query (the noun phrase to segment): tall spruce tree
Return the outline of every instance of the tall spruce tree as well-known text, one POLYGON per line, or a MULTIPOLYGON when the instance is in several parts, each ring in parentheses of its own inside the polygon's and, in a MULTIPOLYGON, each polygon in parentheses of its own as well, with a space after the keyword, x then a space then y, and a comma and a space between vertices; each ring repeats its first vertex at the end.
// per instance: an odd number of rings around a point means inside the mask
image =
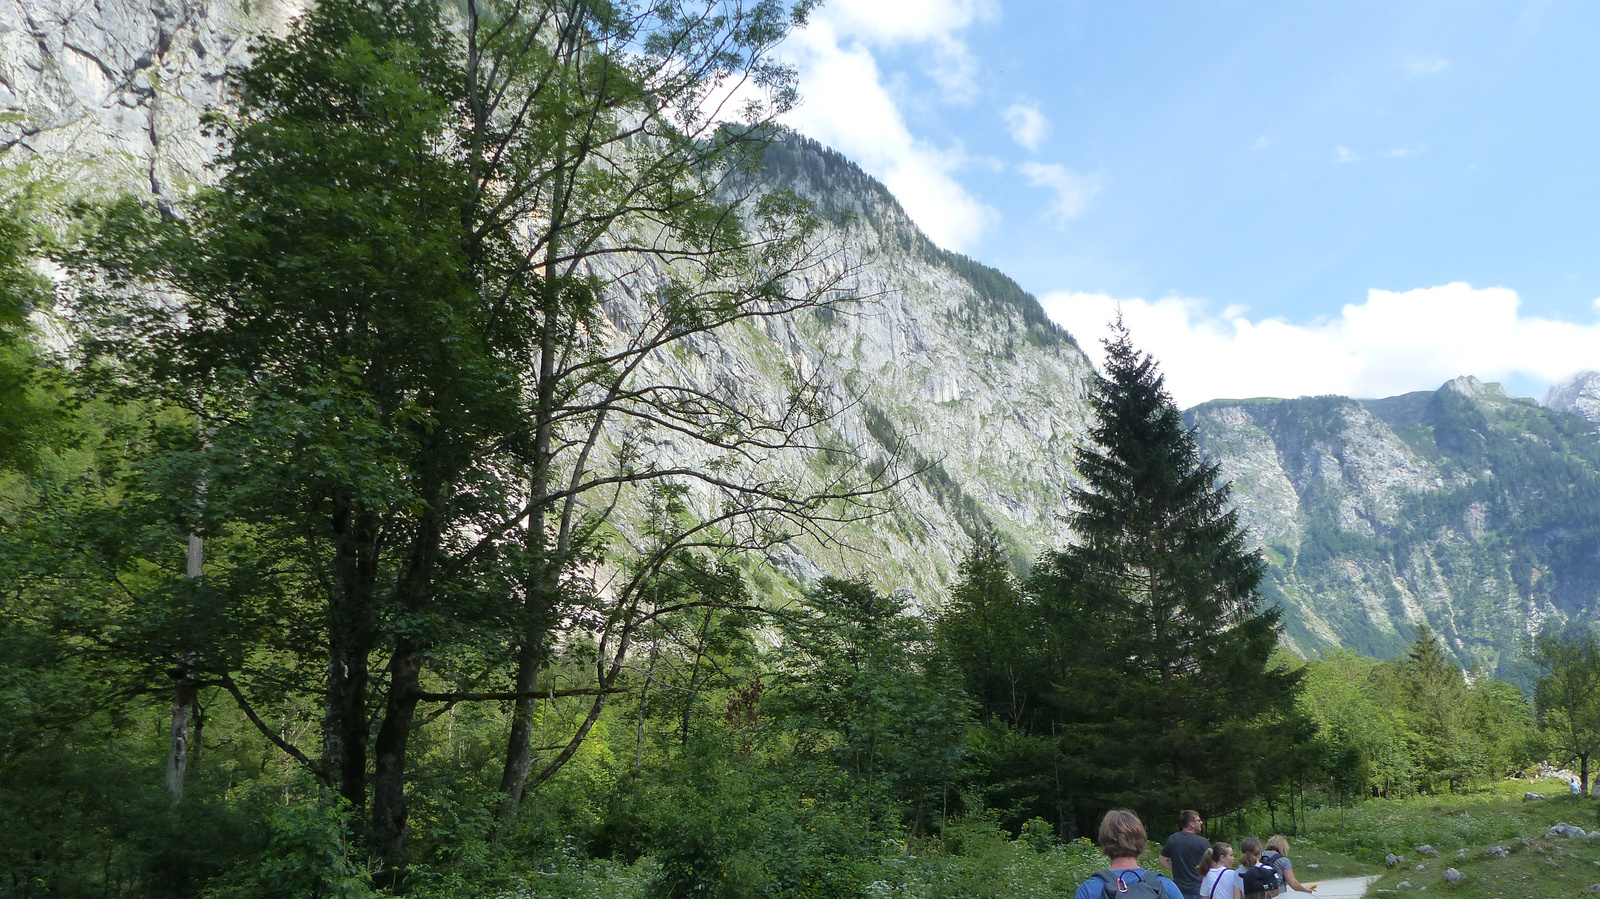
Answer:
POLYGON ((1070 493, 1074 546, 1043 556, 1032 580, 1056 659, 1051 704, 1080 825, 1110 805, 1135 807, 1161 821, 1187 805, 1216 815, 1241 806, 1267 790, 1291 740, 1298 675, 1271 662, 1279 631, 1279 613, 1263 606, 1258 590, 1265 563, 1249 545, 1217 466, 1206 462, 1166 389, 1154 358, 1137 351, 1120 319, 1107 346, 1106 376, 1097 380, 1090 399, 1097 418, 1075 461, 1085 486, 1070 493))

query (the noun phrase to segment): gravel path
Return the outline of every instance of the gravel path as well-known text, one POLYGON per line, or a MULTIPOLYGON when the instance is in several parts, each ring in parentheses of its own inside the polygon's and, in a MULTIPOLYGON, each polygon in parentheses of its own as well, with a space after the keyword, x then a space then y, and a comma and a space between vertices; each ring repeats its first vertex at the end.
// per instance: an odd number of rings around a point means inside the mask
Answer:
MULTIPOLYGON (((1290 892, 1283 895, 1313 899, 1359 899, 1366 895, 1368 885, 1378 878, 1373 877, 1349 877, 1314 881, 1318 887, 1314 894, 1307 894, 1290 892)), ((1307 882, 1308 886, 1314 882, 1307 882)))

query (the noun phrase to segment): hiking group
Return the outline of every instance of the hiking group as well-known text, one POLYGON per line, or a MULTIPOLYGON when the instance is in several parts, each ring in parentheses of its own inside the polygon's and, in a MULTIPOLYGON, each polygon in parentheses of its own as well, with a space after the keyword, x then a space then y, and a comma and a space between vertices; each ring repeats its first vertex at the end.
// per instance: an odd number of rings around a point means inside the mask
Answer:
POLYGON ((1317 887, 1300 884, 1287 857, 1288 841, 1280 834, 1268 839, 1265 850, 1255 837, 1243 839, 1236 868, 1232 846, 1221 842, 1212 843, 1198 833, 1205 822, 1197 812, 1188 809, 1180 813, 1180 829, 1164 843, 1158 860, 1171 876, 1141 868, 1138 861, 1148 842, 1145 828, 1137 816, 1128 810, 1112 810, 1103 817, 1098 834, 1099 847, 1109 860, 1109 866, 1081 884, 1074 899, 1113 897, 1117 899, 1268 899, 1287 891, 1314 892, 1317 887))

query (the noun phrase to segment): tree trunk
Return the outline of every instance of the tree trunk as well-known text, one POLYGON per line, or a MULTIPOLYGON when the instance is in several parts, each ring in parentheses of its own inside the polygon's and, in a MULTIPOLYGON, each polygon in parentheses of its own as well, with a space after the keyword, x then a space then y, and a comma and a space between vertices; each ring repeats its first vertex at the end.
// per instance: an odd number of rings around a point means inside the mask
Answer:
POLYGON ((1589 785, 1589 754, 1584 754, 1579 756, 1580 764, 1580 779, 1581 795, 1588 795, 1589 785))
MULTIPOLYGON (((192 668, 180 662, 181 673, 175 675, 175 685, 166 769, 166 789, 173 803, 179 801, 182 797, 191 750, 193 736, 197 690, 191 675, 192 668)), ((187 654, 187 659, 192 666, 192 654, 187 654)))
POLYGON ((497 825, 509 819, 521 802, 524 788, 532 763, 531 740, 538 699, 530 694, 536 689, 541 662, 538 644, 529 639, 530 634, 525 633, 518 657, 518 663, 514 689, 519 696, 515 701, 504 769, 499 789, 503 796, 497 816, 497 825))
POLYGON ((405 772, 409 745, 420 688, 420 674, 423 656, 420 646, 409 640, 404 640, 394 653, 389 666, 390 682, 384 717, 373 746, 374 766, 372 809, 373 840, 379 858, 380 868, 375 879, 382 886, 393 886, 405 867, 408 834, 405 772))
MULTIPOLYGON (((166 790, 173 802, 180 800, 183 793, 192 745, 197 691, 194 668, 197 661, 196 653, 186 652, 177 659, 173 670, 174 692, 166 769, 166 790)), ((200 535, 190 534, 186 564, 186 578, 196 582, 203 572, 204 542, 200 535)))
MULTIPOLYGON (((566 180, 557 170, 544 268, 543 308, 532 452, 534 465, 529 481, 530 514, 525 534, 531 567, 524 580, 524 629, 515 680, 517 693, 530 693, 537 685, 540 660, 538 651, 553 620, 560 587, 559 556, 552 557, 547 537, 548 509, 546 505, 552 474, 554 428, 553 419, 558 402, 556 364, 562 296, 553 261, 557 254, 563 221, 566 180)), ((497 816, 497 825, 509 820, 519 806, 532 765, 531 745, 532 725, 537 700, 528 695, 517 699, 500 787, 503 797, 497 816)))
POLYGON ((324 713, 323 768, 353 813, 360 814, 366 809, 366 773, 369 738, 368 687, 376 627, 372 596, 377 576, 379 525, 374 515, 355 508, 350 496, 336 497, 331 525, 336 537, 334 568, 335 585, 329 600, 329 655, 324 713))
MULTIPOLYGON (((408 840, 406 782, 409 741, 414 729, 416 708, 419 701, 425 644, 420 638, 408 635, 398 637, 389 667, 389 681, 384 715, 373 746, 374 766, 372 809, 372 836, 380 867, 375 880, 382 886, 398 886, 406 866, 408 840)), ((428 610, 436 593, 436 564, 441 547, 446 500, 437 485, 445 480, 432 471, 431 488, 422 491, 429 503, 419 520, 406 570, 397 590, 399 602, 409 615, 420 616, 428 610)))

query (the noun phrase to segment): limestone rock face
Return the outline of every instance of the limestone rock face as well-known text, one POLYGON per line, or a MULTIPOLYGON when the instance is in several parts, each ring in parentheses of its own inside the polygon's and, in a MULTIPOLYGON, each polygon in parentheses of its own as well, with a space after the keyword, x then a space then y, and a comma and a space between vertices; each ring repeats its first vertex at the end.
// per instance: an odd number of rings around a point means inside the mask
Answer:
MULTIPOLYGON (((931 244, 885 188, 839 154, 790 135, 769 151, 765 182, 811 199, 826 220, 830 258, 805 278, 838 279, 852 300, 836 310, 729 328, 648 361, 646 376, 702 388, 769 411, 784 409, 797 383, 814 382, 827 421, 823 441, 856 449, 867 462, 912 471, 891 514, 843 527, 836 545, 800 538, 772 549, 765 561, 794 585, 829 574, 871 576, 882 589, 910 588, 924 604, 939 601, 973 532, 993 525, 1020 561, 1069 539, 1060 517, 1076 479, 1071 459, 1086 434, 1092 366, 1070 337, 1050 323, 1035 300, 1003 274, 931 244)), ((1339 644, 1382 656, 1402 652, 1417 622, 1429 622, 1462 661, 1496 671, 1520 639, 1547 621, 1594 615, 1600 598, 1600 373, 1586 373, 1552 390, 1544 408, 1468 376, 1429 391, 1378 400, 1325 397, 1209 402, 1188 413, 1204 450, 1219 462, 1244 521, 1270 560, 1267 599, 1283 607, 1290 647, 1306 654, 1339 644)), ((0 0, 0 146, 84 193, 138 190, 170 204, 211 176, 206 164, 219 150, 200 130, 201 113, 224 100, 226 66, 246 60, 252 36, 282 31, 308 0, 0 0)), ((633 265, 604 302, 605 328, 620 340, 650 319, 660 274, 633 265)), ((611 448, 628 445, 642 462, 702 466, 717 461, 712 451, 671 432, 616 429, 611 448)), ((828 454, 789 453, 758 461, 777 477, 826 478, 828 454)), ((717 509, 718 495, 702 488, 689 497, 702 514, 717 509)))
MULTIPOLYGON (((1035 300, 1000 273, 934 247, 884 188, 837 154, 791 136, 771 153, 773 182, 813 199, 836 223, 826 235, 834 257, 807 278, 840 277, 857 300, 829 313, 729 329, 648 362, 645 374, 719 392, 766 410, 782 410, 794 383, 819 380, 830 421, 824 440, 859 449, 868 460, 924 472, 907 481, 893 514, 843 530, 843 549, 802 540, 774 549, 767 562, 802 583, 827 574, 869 573, 886 589, 909 587, 925 602, 938 600, 971 534, 990 524, 1004 533, 1019 559, 1064 539, 1057 514, 1072 481, 1071 450, 1084 433, 1090 363, 1068 336, 1049 324, 1035 300)), ((218 147, 201 132, 201 114, 226 100, 226 67, 246 61, 252 36, 280 32, 306 5, 298 0, 0 0, 0 146, 47 168, 58 180, 84 192, 143 191, 168 204, 206 180, 218 147)), ((649 320, 658 275, 647 267, 619 283, 603 308, 618 339, 649 320)), ((712 452, 672 434, 617 430, 613 445, 630 444, 649 462, 706 465, 712 452)), ((793 453, 762 461, 781 475, 804 479, 818 460, 793 453)), ((703 490, 690 497, 703 514, 716 509, 719 497, 703 490)))
POLYGON ((1589 561, 1600 552, 1600 514, 1584 496, 1600 486, 1600 439, 1592 425, 1563 412, 1510 396, 1498 385, 1461 376, 1434 390, 1371 401, 1338 397, 1210 402, 1189 412, 1201 442, 1233 483, 1236 506, 1270 561, 1267 592, 1284 607, 1289 643, 1303 653, 1338 644, 1383 657, 1401 652, 1417 624, 1426 623, 1441 634, 1462 664, 1493 670, 1516 658, 1515 645, 1547 621, 1592 614, 1600 603, 1600 571, 1589 561))
POLYGON ((1550 388, 1544 404, 1554 410, 1576 414, 1600 426, 1600 372, 1586 371, 1550 388))
POLYGON ((168 202, 200 177, 217 148, 201 134, 200 113, 222 101, 226 66, 244 60, 252 35, 282 27, 303 8, 302 0, 95 0, 3 0, 0 4, 0 147, 12 148, 45 164, 57 177, 85 188, 97 183, 120 190, 140 185, 168 202))

